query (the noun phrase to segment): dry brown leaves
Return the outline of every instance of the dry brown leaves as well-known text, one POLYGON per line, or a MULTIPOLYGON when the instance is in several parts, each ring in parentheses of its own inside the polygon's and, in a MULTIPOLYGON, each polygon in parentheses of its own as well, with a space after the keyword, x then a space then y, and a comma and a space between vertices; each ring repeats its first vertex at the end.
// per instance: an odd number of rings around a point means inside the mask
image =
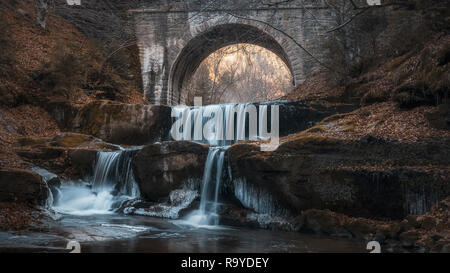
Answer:
POLYGON ((56 123, 50 115, 43 109, 39 107, 27 105, 23 105, 15 108, 0 108, 0 168, 12 167, 17 168, 22 168, 29 165, 19 157, 15 153, 17 139, 24 136, 33 137, 48 137, 59 133, 59 129, 56 123))
POLYGON ((31 224, 39 224, 40 217, 35 213, 35 209, 31 208, 27 205, 14 203, 0 203, 0 230, 5 231, 13 231, 24 230, 29 228, 31 224))
POLYGON ((324 122, 319 126, 325 130, 311 134, 351 140, 359 139, 364 136, 369 135, 381 138, 409 142, 416 142, 428 139, 450 139, 450 131, 432 127, 427 120, 426 115, 438 111, 436 107, 428 106, 417 107, 411 110, 404 110, 397 107, 395 103, 391 102, 386 102, 382 103, 378 103, 363 107, 337 120, 328 122, 324 122))

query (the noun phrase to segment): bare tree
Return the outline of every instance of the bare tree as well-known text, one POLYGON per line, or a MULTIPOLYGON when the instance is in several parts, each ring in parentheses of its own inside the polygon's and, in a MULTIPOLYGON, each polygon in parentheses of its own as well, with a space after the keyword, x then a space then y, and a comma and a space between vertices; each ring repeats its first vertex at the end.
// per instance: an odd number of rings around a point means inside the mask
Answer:
POLYGON ((37 22, 44 30, 46 27, 46 22, 48 10, 49 2, 48 0, 35 0, 35 1, 37 8, 37 22))
POLYGON ((204 104, 214 104, 235 102, 263 101, 275 99, 284 95, 290 90, 291 84, 291 76, 289 71, 283 62, 276 55, 261 47, 248 44, 237 44, 220 49, 209 56, 200 66, 192 79, 183 93, 187 93, 186 104, 192 104, 193 96, 199 96, 203 98, 204 104))

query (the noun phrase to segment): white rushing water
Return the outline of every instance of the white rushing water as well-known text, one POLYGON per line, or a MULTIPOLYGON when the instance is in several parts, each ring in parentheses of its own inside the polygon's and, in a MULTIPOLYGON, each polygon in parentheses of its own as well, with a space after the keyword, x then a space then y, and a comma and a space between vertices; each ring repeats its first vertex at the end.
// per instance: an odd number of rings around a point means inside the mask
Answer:
POLYGON ((225 149, 222 147, 210 147, 205 165, 201 189, 201 197, 199 209, 188 215, 185 222, 190 225, 199 227, 216 226, 219 224, 218 206, 220 205, 219 200, 220 189, 222 182, 223 169, 225 154, 225 149))
POLYGON ((267 104, 239 103, 241 104, 231 104, 211 105, 196 107, 178 106, 172 107, 172 117, 174 121, 171 133, 172 139, 198 142, 216 146, 225 147, 242 140, 262 140, 270 138, 278 138, 279 134, 278 120, 279 114, 279 109, 278 105, 273 105, 269 108, 267 104), (271 117, 270 123, 268 119, 269 112, 271 117))
POLYGON ((140 195, 138 187, 135 181, 131 167, 131 160, 132 156, 130 150, 120 150, 112 152, 97 152, 97 159, 92 180, 90 183, 73 183, 69 184, 65 183, 61 188, 61 193, 59 199, 54 207, 55 211, 66 214, 77 215, 110 214, 125 201, 138 197, 140 195))
POLYGON ((174 140, 184 140, 197 142, 217 146, 210 148, 207 159, 205 164, 200 196, 200 205, 199 209, 188 215, 185 222, 191 225, 205 227, 217 226, 219 223, 218 209, 220 204, 219 199, 220 191, 222 183, 222 175, 225 155, 227 147, 239 141, 246 140, 258 140, 270 138, 277 138, 279 134, 278 120, 277 120, 279 109, 276 104, 271 107, 267 104, 242 103, 238 104, 230 104, 199 106, 190 107, 184 106, 177 106, 172 108, 172 118, 174 118, 174 125, 172 128, 171 135, 174 140), (268 119, 269 112, 271 117, 269 128, 268 119))
MULTIPOLYGON (((51 189, 51 187, 49 184, 49 182, 53 179, 57 178, 57 175, 47 171, 47 170, 38 167, 34 167, 30 169, 42 176, 43 181, 47 184, 48 188, 48 197, 46 201, 45 208, 51 208, 56 201, 51 189)), ((54 190, 59 192, 59 189, 55 187, 54 190)))

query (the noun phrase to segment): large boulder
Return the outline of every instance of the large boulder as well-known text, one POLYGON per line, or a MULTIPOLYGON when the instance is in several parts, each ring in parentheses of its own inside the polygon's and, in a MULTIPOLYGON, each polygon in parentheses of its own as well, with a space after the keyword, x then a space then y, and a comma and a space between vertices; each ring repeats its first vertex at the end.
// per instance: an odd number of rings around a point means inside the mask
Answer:
POLYGON ((75 133, 61 133, 52 137, 46 138, 36 138, 26 137, 18 139, 17 145, 19 146, 17 154, 31 162, 35 165, 54 172, 59 175, 64 179, 74 179, 83 178, 92 175, 92 170, 96 159, 97 151, 114 151, 119 149, 119 146, 107 143, 93 136, 75 133))
POLYGON ((46 202, 49 195, 49 190, 47 184, 40 175, 34 172, 20 169, 4 169, 0 171, 0 202, 9 202, 26 203, 31 205, 42 206, 46 205, 46 202))
POLYGON ((89 135, 95 136, 105 141, 116 144, 131 145, 143 145, 154 142, 163 138, 167 137, 171 126, 171 108, 166 106, 145 105, 137 104, 126 104, 107 101, 95 101, 81 108, 73 120, 69 130, 89 135))
POLYGON ((444 166, 448 166, 450 149, 448 144, 423 144, 377 141, 344 141, 332 138, 304 136, 292 136, 284 140, 275 152, 261 152, 259 146, 251 143, 235 144, 228 150, 232 172, 234 193, 244 206, 260 213, 294 216, 307 209, 327 209, 353 216, 399 219, 410 213, 422 214, 430 210, 433 204, 450 195, 450 176, 444 166))
POLYGON ((94 167, 97 159, 97 155, 98 151, 91 149, 76 149, 68 151, 68 156, 70 167, 70 176, 73 178, 84 178, 92 176, 94 171, 94 167))
POLYGON ((52 194, 52 200, 54 204, 60 197, 61 180, 60 179, 57 175, 46 170, 38 167, 34 167, 30 169, 32 170, 31 171, 35 172, 40 175, 45 183, 46 183, 52 194))
POLYGON ((164 142, 160 144, 153 144, 145 147, 137 153, 133 160, 133 167, 135 178, 140 187, 141 195, 151 201, 156 202, 168 198, 170 193, 175 190, 182 188, 187 183, 201 181, 208 150, 207 146, 191 142, 183 141, 178 142, 164 142))

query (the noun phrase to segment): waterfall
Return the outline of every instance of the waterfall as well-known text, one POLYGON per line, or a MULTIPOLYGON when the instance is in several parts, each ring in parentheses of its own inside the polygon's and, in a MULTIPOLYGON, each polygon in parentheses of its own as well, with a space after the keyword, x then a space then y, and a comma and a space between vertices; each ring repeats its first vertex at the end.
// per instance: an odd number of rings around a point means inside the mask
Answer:
POLYGON ((134 179, 133 173, 131 168, 132 150, 121 150, 112 152, 97 152, 97 159, 94 169, 94 173, 91 181, 83 184, 75 183, 68 184, 61 187, 61 195, 54 209, 62 213, 77 215, 108 214, 112 213, 125 201, 136 198, 140 195, 138 186, 134 179))
MULTIPOLYGON (((247 140, 271 140, 269 144, 261 144, 261 150, 269 150, 279 143, 279 104, 284 102, 278 102, 226 104, 189 107, 185 106, 176 106, 172 108, 172 114, 173 124, 171 132, 172 139, 176 141, 192 141, 215 146, 215 148, 210 148, 205 165, 201 190, 200 209, 189 215, 187 222, 195 225, 216 225, 220 222, 218 214, 220 189, 222 182, 222 174, 226 148, 237 142, 247 140)), ((251 188, 251 184, 247 187, 242 183, 232 183, 231 178, 231 171, 228 166, 227 172, 230 180, 227 185, 234 187, 234 194, 237 200, 241 200, 242 206, 253 209, 257 208, 264 212, 274 213, 278 212, 276 204, 271 204, 272 198, 270 194, 259 195, 259 190, 251 188), (264 198, 259 201, 259 197, 264 198)), ((288 104, 283 111, 290 111, 288 104)))
POLYGON ((201 197, 199 209, 191 213, 187 218, 186 222, 194 226, 198 226, 219 225, 219 216, 218 212, 220 189, 222 183, 223 169, 225 154, 225 149, 222 147, 210 147, 205 165, 202 182, 201 191, 201 197))
POLYGON ((269 138, 273 136, 267 132, 270 128, 270 124, 266 124, 268 113, 272 114, 273 109, 279 110, 277 105, 270 107, 265 104, 242 103, 240 104, 231 104, 211 105, 198 107, 176 106, 172 108, 172 116, 174 123, 171 132, 172 139, 192 141, 217 146, 229 146, 239 141, 246 140, 259 140, 269 138))
MULTIPOLYGON (((260 140, 269 138, 278 137, 278 124, 273 124, 274 120, 274 116, 278 117, 279 108, 276 104, 269 108, 267 103, 253 104, 255 103, 242 103, 238 104, 227 104, 189 107, 185 106, 176 106, 172 108, 172 117, 174 122, 171 132, 172 138, 177 141, 183 140, 188 141, 192 141, 215 146, 210 148, 205 165, 204 170, 201 188, 200 203, 199 209, 188 216, 187 222, 193 225, 202 226, 218 225, 219 221, 218 211, 220 203, 218 201, 220 194, 222 182, 224 160, 227 147, 239 141, 246 140, 260 140), (267 118, 270 114, 272 118, 269 125, 267 118)), ((225 171, 230 173, 229 169, 225 171)))
POLYGON ((95 166, 92 184, 92 190, 96 192, 109 191, 113 191, 114 195, 123 195, 135 198, 140 195, 138 187, 134 179, 133 173, 131 168, 132 150, 118 150, 120 151, 108 152, 98 152, 97 155, 96 166, 95 166))
POLYGON ((241 203, 244 207, 249 208, 255 211, 255 212, 270 216, 289 216, 290 214, 288 210, 284 209, 282 205, 278 204, 278 203, 268 191, 255 186, 247 182, 245 178, 237 178, 232 180, 234 191, 235 196, 241 203))
POLYGON ((45 183, 47 184, 48 188, 48 197, 45 204, 45 208, 50 209, 60 196, 60 190, 57 184, 59 184, 59 179, 57 175, 46 170, 38 167, 34 167, 30 169, 40 175, 45 183))

